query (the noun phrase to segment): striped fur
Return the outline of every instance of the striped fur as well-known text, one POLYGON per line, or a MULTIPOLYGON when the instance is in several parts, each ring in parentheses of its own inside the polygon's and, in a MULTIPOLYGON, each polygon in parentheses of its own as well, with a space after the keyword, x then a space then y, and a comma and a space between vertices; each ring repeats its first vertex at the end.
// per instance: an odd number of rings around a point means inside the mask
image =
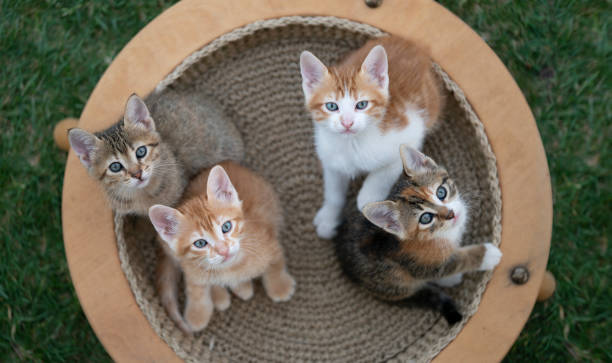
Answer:
POLYGON ((249 170, 233 162, 224 162, 196 176, 187 189, 183 198, 176 209, 157 205, 150 208, 149 216, 160 237, 165 252, 158 267, 157 286, 163 304, 170 317, 185 331, 194 332, 203 329, 208 323, 214 309, 225 310, 230 306, 230 297, 227 288, 242 299, 249 299, 253 294, 252 278, 261 277, 268 296, 275 301, 286 301, 292 296, 296 283, 287 271, 278 235, 282 219, 279 201, 270 184, 249 170), (187 299, 183 318, 179 312, 177 292, 179 269, 183 271, 187 299), (206 240, 206 245, 201 248, 193 244, 199 240, 206 240), (232 225, 228 231, 223 232, 222 226, 228 222, 232 225))
MULTIPOLYGON (((343 269, 349 277, 383 300, 416 303, 441 312, 450 324, 457 323, 461 316, 451 299, 433 284, 451 276, 471 271, 491 269, 499 262, 502 253, 490 243, 461 247, 460 243, 467 218, 467 212, 456 186, 444 168, 437 166, 433 161, 417 151, 403 146, 401 154, 405 171, 393 187, 386 201, 368 204, 361 213, 354 209, 346 215, 334 240, 337 254, 343 269), (425 224, 419 222, 423 213, 432 213, 433 219, 431 223, 425 224), (436 192, 438 187, 444 187, 447 193, 443 200, 438 199, 436 192), (415 158, 421 160, 414 163, 415 158)), ((462 280, 458 275, 457 282, 462 280)))
POLYGON ((139 96, 133 95, 127 101, 124 118, 104 131, 92 134, 80 129, 72 129, 69 133, 70 143, 91 176, 100 182, 105 191, 112 209, 117 213, 146 215, 150 206, 155 204, 174 205, 178 202, 189 179, 199 171, 225 159, 241 160, 244 154, 242 141, 240 135, 233 125, 227 121, 217 106, 209 101, 200 99, 194 95, 171 90, 163 94, 150 96, 151 113, 139 96), (145 146, 147 154, 142 158, 135 155, 137 148, 145 146), (123 166, 119 172, 113 172, 110 165, 117 162, 123 166))

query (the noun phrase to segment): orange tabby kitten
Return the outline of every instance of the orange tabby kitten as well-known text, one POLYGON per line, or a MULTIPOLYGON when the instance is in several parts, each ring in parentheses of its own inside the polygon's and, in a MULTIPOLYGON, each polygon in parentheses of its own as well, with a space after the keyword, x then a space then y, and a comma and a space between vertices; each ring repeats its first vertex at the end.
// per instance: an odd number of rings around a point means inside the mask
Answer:
POLYGON ((282 250, 278 240, 278 230, 283 219, 278 199, 270 184, 249 170, 233 162, 226 161, 199 174, 188 187, 182 201, 176 209, 160 205, 153 205, 149 210, 149 217, 160 237, 165 251, 158 266, 157 287, 164 306, 170 317, 186 332, 194 332, 204 329, 212 316, 213 308, 224 310, 230 306, 230 296, 227 287, 240 298, 246 300, 253 296, 252 279, 262 276, 264 288, 271 299, 277 302, 290 300, 295 288, 295 281, 287 272, 282 250), (177 291, 180 274, 177 265, 183 271, 186 293, 186 303, 183 320, 178 308, 177 291))

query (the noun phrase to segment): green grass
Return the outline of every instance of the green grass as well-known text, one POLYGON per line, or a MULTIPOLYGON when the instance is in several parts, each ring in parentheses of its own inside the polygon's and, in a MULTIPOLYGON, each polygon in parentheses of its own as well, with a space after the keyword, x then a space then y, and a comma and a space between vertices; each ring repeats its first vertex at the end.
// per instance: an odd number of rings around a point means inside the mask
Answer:
MULTIPOLYGON (((0 1, 0 160, 0 347, 0 361, 110 361, 109 357, 95 336, 81 310, 71 284, 62 244, 60 206, 65 154, 54 147, 51 135, 54 124, 65 116, 78 116, 97 81, 121 48, 148 22, 170 5, 169 1, 0 1)), ((476 30, 496 52, 516 79, 534 112, 548 157, 554 196, 554 226, 549 268, 557 278, 558 288, 554 298, 536 306, 528 323, 507 357, 506 361, 612 361, 612 327, 610 313, 612 306, 612 254, 608 248, 612 200, 610 187, 611 153, 611 72, 612 58, 608 26, 612 21, 610 1, 449 1, 441 2, 476 30)))

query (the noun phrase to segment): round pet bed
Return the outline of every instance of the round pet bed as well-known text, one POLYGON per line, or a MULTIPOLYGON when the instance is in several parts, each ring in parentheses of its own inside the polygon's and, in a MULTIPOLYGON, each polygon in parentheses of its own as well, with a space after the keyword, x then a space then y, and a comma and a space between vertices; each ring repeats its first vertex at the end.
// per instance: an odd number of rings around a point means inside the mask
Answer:
POLYGON ((245 164, 269 179, 281 197, 286 221, 281 237, 290 270, 298 282, 296 294, 289 303, 273 304, 258 287, 253 300, 244 303, 235 297, 229 310, 215 313, 210 325, 200 334, 185 336, 166 315, 152 287, 155 258, 154 231, 145 218, 113 218, 99 187, 90 179, 71 152, 67 165, 63 201, 64 240, 73 281, 85 313, 103 344, 115 360, 206 361, 426 361, 436 356, 438 360, 499 360, 516 338, 535 301, 548 255, 552 212, 549 181, 544 154, 535 124, 522 95, 499 60, 470 29, 437 4, 425 1, 401 2, 386 1, 375 11, 358 1, 331 1, 321 10, 313 0, 289 5, 281 1, 270 1, 266 9, 233 0, 222 2, 183 1, 161 15, 131 41, 111 65, 92 94, 78 125, 96 132, 119 119, 126 97, 134 91, 144 95, 171 87, 215 98, 242 132, 247 152, 245 164), (391 32, 429 45, 436 64, 432 65, 445 85, 448 102, 441 125, 426 140, 424 151, 447 168, 470 199, 472 214, 464 243, 500 242, 504 256, 495 273, 471 273, 460 286, 449 290, 467 319, 450 330, 445 321, 431 311, 396 307, 376 300, 344 278, 336 261, 331 242, 316 238, 311 220, 322 199, 321 170, 312 144, 312 123, 303 106, 298 60, 300 51, 308 48, 329 64, 370 39, 391 32))

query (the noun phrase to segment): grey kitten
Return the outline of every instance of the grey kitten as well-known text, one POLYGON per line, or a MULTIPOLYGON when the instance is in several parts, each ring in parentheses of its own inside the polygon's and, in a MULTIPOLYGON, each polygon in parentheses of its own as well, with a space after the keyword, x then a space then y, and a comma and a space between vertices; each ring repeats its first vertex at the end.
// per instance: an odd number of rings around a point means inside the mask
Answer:
POLYGON ((113 210, 117 213, 147 215, 149 207, 155 204, 174 206, 179 200, 189 180, 201 170, 224 160, 243 160, 244 148, 241 136, 236 127, 225 116, 218 105, 209 100, 199 98, 191 93, 168 90, 164 93, 152 95, 147 101, 150 106, 150 112, 143 100, 135 94, 128 98, 123 119, 106 130, 92 134, 79 128, 69 130, 69 142, 91 177, 99 181, 103 187, 113 210))

